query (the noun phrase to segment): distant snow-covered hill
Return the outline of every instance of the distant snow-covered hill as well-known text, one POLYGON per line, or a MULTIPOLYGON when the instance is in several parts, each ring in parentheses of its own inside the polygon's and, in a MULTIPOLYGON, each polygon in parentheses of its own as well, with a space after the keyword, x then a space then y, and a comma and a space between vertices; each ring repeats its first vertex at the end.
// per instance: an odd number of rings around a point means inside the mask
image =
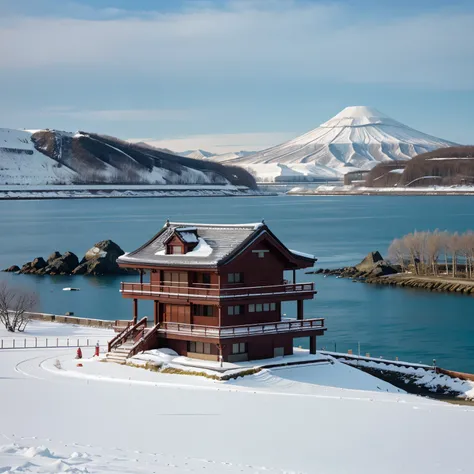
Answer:
POLYGON ((219 163, 183 157, 143 144, 132 144, 113 137, 83 132, 73 133, 50 130, 31 131, 7 129, 2 128, 0 132, 0 184, 6 185, 77 184, 229 184, 255 187, 255 180, 248 172, 238 167, 223 165, 219 163))
POLYGON ((359 169, 370 169, 378 163, 394 160, 407 160, 416 155, 443 147, 456 145, 452 142, 437 138, 415 130, 385 115, 373 108, 362 106, 346 108, 334 117, 317 128, 301 136, 277 146, 242 157, 231 158, 218 161, 244 167, 252 172, 261 180, 274 180, 278 177, 306 177, 337 178, 352 170, 359 169))
POLYGON ((218 154, 203 150, 198 149, 196 150, 189 150, 184 152, 178 153, 179 155, 191 158, 200 159, 211 159, 218 162, 225 161, 237 158, 241 158, 252 154, 254 152, 246 151, 229 152, 221 154, 218 154))

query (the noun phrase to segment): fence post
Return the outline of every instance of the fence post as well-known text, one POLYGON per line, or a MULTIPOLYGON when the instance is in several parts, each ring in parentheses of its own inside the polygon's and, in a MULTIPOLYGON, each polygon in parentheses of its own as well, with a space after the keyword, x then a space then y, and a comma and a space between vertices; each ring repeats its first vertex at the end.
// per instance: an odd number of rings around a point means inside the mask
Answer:
POLYGON ((69 338, 67 338, 67 347, 69 347, 69 338))
POLYGON ((46 338, 45 342, 47 343, 45 344, 47 348, 48 346, 48 339, 46 338))
POLYGON ((15 348, 15 339, 13 339, 13 346, 11 347, 15 348))
POLYGON ((56 343, 58 348, 59 346, 59 344, 58 339, 60 338, 56 338, 56 343))
POLYGON ((87 348, 89 345, 89 339, 87 339, 87 348))
POLYGON ((1 339, 1 349, 3 349, 3 339, 1 339))
POLYGON ((79 347, 79 339, 77 339, 77 347, 79 347))
POLYGON ((24 340, 24 346, 26 349, 26 337, 24 340))
POLYGON ((35 349, 37 346, 37 337, 35 337, 35 349))

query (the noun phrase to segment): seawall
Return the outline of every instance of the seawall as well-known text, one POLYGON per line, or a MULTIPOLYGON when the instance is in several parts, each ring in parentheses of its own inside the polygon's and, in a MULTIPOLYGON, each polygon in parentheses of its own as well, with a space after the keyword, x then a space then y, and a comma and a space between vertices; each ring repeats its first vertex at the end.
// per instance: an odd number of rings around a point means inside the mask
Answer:
POLYGON ((366 279, 364 283, 383 285, 405 287, 422 289, 431 291, 470 294, 474 295, 474 281, 469 281, 461 279, 417 276, 411 275, 397 274, 395 275, 384 276, 366 279))

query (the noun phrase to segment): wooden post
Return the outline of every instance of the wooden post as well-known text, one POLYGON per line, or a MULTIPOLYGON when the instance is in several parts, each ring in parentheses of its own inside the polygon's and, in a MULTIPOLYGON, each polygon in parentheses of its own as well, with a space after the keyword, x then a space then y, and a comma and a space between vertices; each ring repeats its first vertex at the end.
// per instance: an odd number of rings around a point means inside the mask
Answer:
POLYGON ((159 322, 159 301, 155 300, 154 301, 154 325, 156 326, 159 322))
POLYGON ((138 299, 134 298, 136 299, 133 299, 133 324, 136 324, 138 319, 138 299))
POLYGON ((293 269, 293 284, 296 284, 296 271, 297 270, 293 269))
POLYGON ((297 319, 299 320, 303 320, 304 316, 304 308, 303 306, 304 300, 297 300, 297 319))
POLYGON ((310 354, 316 354, 316 336, 310 336, 310 354))
POLYGON ((143 270, 139 270, 140 280, 140 284, 143 284, 143 270))

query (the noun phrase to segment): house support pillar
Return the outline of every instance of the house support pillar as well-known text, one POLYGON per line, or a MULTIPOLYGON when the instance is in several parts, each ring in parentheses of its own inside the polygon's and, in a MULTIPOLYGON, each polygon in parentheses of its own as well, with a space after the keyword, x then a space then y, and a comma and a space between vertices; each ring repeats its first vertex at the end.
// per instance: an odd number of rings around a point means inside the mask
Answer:
POLYGON ((139 270, 140 282, 140 284, 143 284, 143 270, 139 270))
POLYGON ((154 301, 154 325, 156 326, 159 322, 159 301, 155 300, 154 301))
POLYGON ((293 284, 296 284, 296 270, 293 269, 292 274, 293 272, 293 284))
POLYGON ((303 306, 304 300, 297 300, 297 320, 303 320, 304 316, 304 308, 303 306))
POLYGON ((310 336, 310 354, 316 354, 316 336, 310 336))
POLYGON ((134 298, 136 299, 133 299, 133 324, 136 324, 138 319, 138 299, 134 298))

